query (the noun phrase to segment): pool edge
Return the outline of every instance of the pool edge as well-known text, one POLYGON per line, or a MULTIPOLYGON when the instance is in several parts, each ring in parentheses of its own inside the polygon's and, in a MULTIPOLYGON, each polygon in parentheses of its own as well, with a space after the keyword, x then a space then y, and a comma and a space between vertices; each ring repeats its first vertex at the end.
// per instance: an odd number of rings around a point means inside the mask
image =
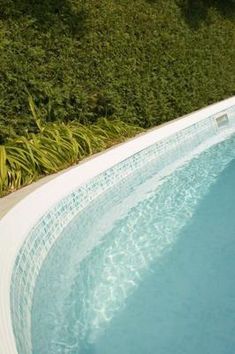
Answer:
POLYGON ((10 306, 10 294, 11 276, 17 254, 28 233, 44 213, 73 190, 103 172, 136 153, 167 137, 208 117, 214 115, 227 109, 235 104, 235 97, 228 99, 185 116, 164 124, 112 148, 87 160, 76 166, 64 171, 39 187, 22 199, 7 212, 0 221, 0 315, 1 320, 0 329, 0 352, 6 354, 15 354, 17 353, 11 321, 10 306), (27 226, 25 222, 25 215, 27 215, 27 226))

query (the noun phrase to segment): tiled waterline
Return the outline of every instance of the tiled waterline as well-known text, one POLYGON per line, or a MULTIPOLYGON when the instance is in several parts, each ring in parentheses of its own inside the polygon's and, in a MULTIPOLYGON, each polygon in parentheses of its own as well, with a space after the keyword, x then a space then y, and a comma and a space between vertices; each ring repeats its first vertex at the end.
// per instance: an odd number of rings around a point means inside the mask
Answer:
MULTIPOLYGON (((18 196, 17 204, 9 210, 6 214, 0 221, 0 319, 0 353, 17 354, 15 337, 13 331, 12 319, 10 301, 10 293, 12 277, 16 258, 27 238, 30 232, 40 219, 47 211, 52 209, 62 199, 100 174, 116 165, 135 154, 164 139, 167 138, 180 131, 220 112, 224 112, 235 105, 235 96, 214 104, 194 112, 142 134, 99 155, 62 173, 43 185, 41 184, 25 197, 18 196)), ((222 134, 216 135, 197 148, 197 151, 205 149, 205 147, 223 139, 231 133, 225 130, 222 134)), ((174 170, 175 167, 181 165, 182 161, 177 160, 174 167, 174 164, 159 173, 156 177, 174 170)), ((187 155, 184 159, 188 159, 195 153, 195 149, 191 154, 187 155)), ((152 164, 149 162, 148 167, 152 164)), ((118 184, 114 187, 117 188, 118 184)))
POLYGON ((31 354, 31 311, 34 287, 39 272, 43 262, 51 248, 65 226, 71 221, 73 217, 91 203, 97 197, 134 172, 153 160, 158 161, 160 170, 188 153, 209 138, 214 136, 223 129, 231 128, 235 122, 235 107, 231 107, 226 113, 228 117, 228 123, 219 125, 215 118, 224 115, 224 112, 207 118, 186 128, 159 142, 139 152, 108 170, 98 176, 86 184, 71 193, 57 204, 54 208, 48 211, 31 231, 23 245, 16 259, 11 285, 11 300, 12 320, 18 349, 19 353, 31 354))

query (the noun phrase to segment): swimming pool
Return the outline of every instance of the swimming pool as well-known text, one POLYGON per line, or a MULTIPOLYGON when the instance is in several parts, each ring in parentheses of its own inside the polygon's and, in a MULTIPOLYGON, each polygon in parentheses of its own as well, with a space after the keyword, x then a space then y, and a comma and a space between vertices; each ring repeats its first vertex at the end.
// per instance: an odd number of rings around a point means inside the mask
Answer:
POLYGON ((175 353, 234 353, 235 293, 235 223, 234 219, 235 205, 235 134, 233 136, 205 150, 166 177, 159 180, 156 161, 151 162, 151 174, 146 167, 123 183, 99 198, 92 206, 79 215, 64 229, 61 237, 43 265, 36 286, 32 316, 33 344, 33 354, 52 353, 110 354, 175 353))
POLYGON ((99 157, 58 178, 24 200, 0 223, 0 235, 6 235, 4 242, 9 245, 6 253, 0 248, 0 260, 5 272, 1 274, 0 295, 0 312, 5 326, 0 326, 0 339, 3 333, 4 342, 0 341, 0 347, 6 353, 16 353, 15 344, 19 354, 63 353, 80 354, 148 353, 219 352, 226 346, 226 354, 234 350, 230 324, 234 321, 232 303, 234 292, 232 285, 233 265, 228 253, 233 251, 232 192, 234 188, 232 177, 235 153, 235 111, 234 102, 230 100, 198 112, 138 138, 99 157), (209 300, 218 281, 223 285, 211 302, 209 300), (29 214, 26 224, 20 216, 25 214, 26 209, 29 214), (218 237, 219 230, 226 230, 226 237, 218 237), (207 226, 215 224, 214 237, 207 226), (10 307, 11 322, 9 322, 8 303, 10 307), (229 268, 226 262, 231 266, 230 272, 224 273, 229 268), (203 321, 205 331, 200 330, 203 321), (211 247, 203 247, 203 242, 211 247), (33 202, 36 209, 30 208, 33 202), (13 339, 10 324, 14 332, 13 339))

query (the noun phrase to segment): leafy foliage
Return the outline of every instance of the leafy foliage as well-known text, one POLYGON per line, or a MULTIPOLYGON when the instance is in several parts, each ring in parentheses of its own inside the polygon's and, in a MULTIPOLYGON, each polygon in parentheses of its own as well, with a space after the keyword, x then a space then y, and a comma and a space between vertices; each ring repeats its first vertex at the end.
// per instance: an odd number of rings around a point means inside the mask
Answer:
POLYGON ((60 122, 48 123, 44 126, 37 117, 37 123, 40 127, 40 132, 36 134, 32 133, 28 134, 27 137, 23 136, 11 139, 4 145, 0 145, 0 196, 4 195, 8 192, 12 191, 36 180, 41 176, 56 172, 77 162, 87 156, 100 151, 112 145, 136 134, 142 130, 141 128, 129 125, 119 120, 109 121, 105 118, 101 118, 96 124, 86 126, 74 121, 67 124, 60 122))
POLYGON ((72 0, 0 0, 0 144, 9 138, 38 132, 38 128, 28 107, 27 98, 31 93, 44 121, 48 123, 76 121, 85 124, 95 123, 101 116, 110 119, 120 118, 124 121, 146 127, 158 124, 234 94, 235 69, 234 62, 234 15, 232 1, 212 0, 106 0, 95 1, 72 0))

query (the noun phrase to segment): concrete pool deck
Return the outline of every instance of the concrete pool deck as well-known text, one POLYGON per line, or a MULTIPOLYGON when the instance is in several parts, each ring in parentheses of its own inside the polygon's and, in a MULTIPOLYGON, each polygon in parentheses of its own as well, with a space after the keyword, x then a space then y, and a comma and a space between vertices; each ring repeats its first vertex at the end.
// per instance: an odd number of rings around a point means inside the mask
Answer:
POLYGON ((51 175, 45 176, 36 181, 9 194, 1 198, 0 199, 0 220, 19 202, 31 193, 45 184, 52 180, 56 178, 60 175, 67 172, 72 169, 76 167, 78 165, 75 165, 59 172, 51 175))
MULTIPOLYGON (((95 158, 100 155, 105 153, 110 150, 114 149, 130 141, 134 140, 138 137, 160 129, 165 126, 170 125, 174 122, 176 122, 185 118, 192 115, 192 113, 189 113, 188 114, 161 124, 142 133, 141 133, 134 137, 126 140, 127 141, 115 145, 99 153, 87 157, 81 161, 74 165, 51 175, 41 177, 38 181, 36 181, 9 194, 1 198, 0 199, 0 220, 19 202, 32 192, 54 179, 63 174, 85 163, 90 160, 95 158)), ((214 103, 206 107, 201 108, 194 112, 193 113, 198 113, 202 111, 206 108, 212 108, 218 105, 218 103, 214 103)), ((220 102, 228 101, 226 100, 220 102)))

